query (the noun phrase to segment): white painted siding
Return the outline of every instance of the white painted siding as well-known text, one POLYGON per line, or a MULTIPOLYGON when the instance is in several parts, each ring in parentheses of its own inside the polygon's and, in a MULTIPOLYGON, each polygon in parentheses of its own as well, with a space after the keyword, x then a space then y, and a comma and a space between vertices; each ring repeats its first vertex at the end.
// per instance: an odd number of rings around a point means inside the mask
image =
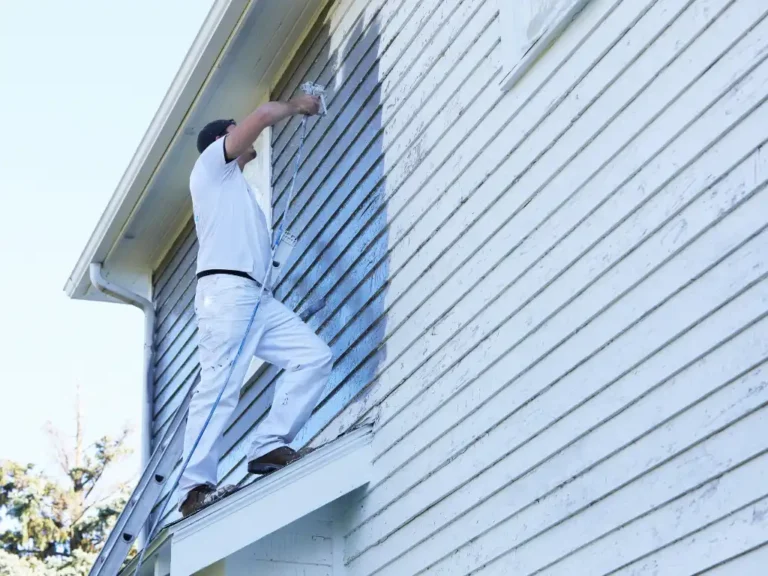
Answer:
MULTIPOLYGON (((499 34, 495 2, 421 2, 406 24, 381 43, 377 97, 381 99, 381 128, 361 144, 381 147, 382 166, 372 179, 367 164, 345 186, 383 197, 383 202, 351 222, 321 213, 335 198, 321 194, 330 174, 319 165, 306 219, 313 234, 282 288, 290 299, 293 286, 357 304, 339 322, 320 318, 328 338, 347 341, 333 376, 337 384, 374 359, 374 380, 347 409, 340 399, 327 412, 340 412, 318 439, 328 439, 372 409, 378 414, 376 481, 361 501, 346 546, 350 574, 490 574, 642 572, 655 564, 674 573, 693 573, 722 563, 768 541, 768 527, 758 521, 743 529, 744 538, 732 543, 713 527, 764 510, 766 460, 763 363, 766 359, 765 284, 766 126, 768 6, 756 0, 626 2, 594 0, 527 76, 507 95, 497 90, 499 34), (686 556, 687 565, 659 564, 658 557, 681 555, 700 529, 724 541, 706 554, 686 556), (334 279, 316 252, 326 253, 353 253, 334 279), (386 245, 358 274, 354 260, 380 237, 386 245), (371 303, 380 311, 372 322, 355 314, 371 303), (365 232, 385 212, 386 231, 365 232), (364 336, 378 322, 382 329, 371 343, 364 336), (361 240, 344 238, 342 226, 349 226, 361 240), (387 269, 384 281, 375 278, 376 265, 387 269), (348 288, 339 287, 338 275, 351 280, 348 288)), ((393 14, 404 17, 399 2, 372 2, 364 9, 383 37, 393 14)))
MULTIPOLYGON (((294 309, 322 295, 329 303, 311 323, 334 350, 336 361, 324 398, 298 442, 329 440, 368 414, 377 415, 375 480, 355 506, 346 538, 346 567, 348 575, 477 574, 763 574, 768 538, 768 390, 764 369, 768 354, 768 229, 768 158, 763 148, 768 136, 768 5, 762 0, 593 0, 510 92, 501 92, 502 58, 497 0, 335 0, 307 39, 272 95, 287 98, 306 78, 329 85, 329 116, 311 123, 296 195, 294 232, 300 239, 276 293, 294 309)), ((246 390, 226 439, 220 473, 230 481, 242 479, 246 440, 269 405, 276 370, 269 368, 246 390)), ((296 120, 273 130, 273 198, 279 223, 297 144, 296 120)), ((173 257, 179 271, 194 241, 186 237, 173 257)), ((171 379, 194 378, 195 367, 186 360, 171 379)), ((169 278, 157 294, 174 293, 169 278)))

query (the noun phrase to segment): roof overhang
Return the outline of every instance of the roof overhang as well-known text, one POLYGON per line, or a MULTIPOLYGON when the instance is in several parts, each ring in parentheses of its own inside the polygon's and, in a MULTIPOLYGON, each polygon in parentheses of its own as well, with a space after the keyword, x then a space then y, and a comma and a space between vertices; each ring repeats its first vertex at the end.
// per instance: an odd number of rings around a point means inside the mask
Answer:
POLYGON ((299 45, 300 41, 323 7, 325 0, 215 0, 211 9, 151 123, 66 283, 65 290, 69 297, 83 299, 106 299, 90 284, 89 265, 93 262, 101 263, 106 279, 145 297, 149 296, 151 275, 191 216, 191 205, 187 186, 189 173, 196 158, 196 134, 205 123, 217 117, 243 118, 265 97, 299 45))
MULTIPOLYGON (((197 572, 215 563, 332 503, 370 482, 372 478, 371 426, 367 425, 348 433, 311 453, 281 471, 255 481, 219 502, 186 519, 168 527, 150 545, 141 574, 169 574, 173 576, 186 576, 197 572)), ((134 574, 135 559, 123 569, 122 574, 134 574)))

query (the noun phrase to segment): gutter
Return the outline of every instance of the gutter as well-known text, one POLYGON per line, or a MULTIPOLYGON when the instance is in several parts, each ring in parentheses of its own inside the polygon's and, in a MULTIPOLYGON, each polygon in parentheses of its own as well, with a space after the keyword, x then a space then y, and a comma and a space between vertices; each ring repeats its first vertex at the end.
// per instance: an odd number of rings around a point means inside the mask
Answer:
POLYGON ((102 263, 91 263, 89 268, 91 284, 101 292, 112 297, 141 309, 144 314, 144 349, 142 397, 142 448, 141 461, 142 471, 147 465, 152 455, 152 423, 154 387, 153 363, 154 357, 154 332, 156 315, 153 303, 149 300, 141 296, 108 281, 102 276, 102 263))

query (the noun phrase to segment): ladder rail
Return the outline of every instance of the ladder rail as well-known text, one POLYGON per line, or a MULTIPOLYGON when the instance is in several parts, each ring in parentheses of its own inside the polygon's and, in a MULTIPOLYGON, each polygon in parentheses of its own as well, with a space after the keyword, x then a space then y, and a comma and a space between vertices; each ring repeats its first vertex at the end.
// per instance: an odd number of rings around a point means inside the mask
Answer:
POLYGON ((113 576, 117 574, 135 541, 138 534, 143 528, 153 509, 157 496, 161 494, 166 481, 172 472, 178 458, 172 456, 181 454, 184 427, 187 411, 195 386, 192 385, 174 415, 169 426, 158 443, 136 486, 90 571, 88 576, 113 576))

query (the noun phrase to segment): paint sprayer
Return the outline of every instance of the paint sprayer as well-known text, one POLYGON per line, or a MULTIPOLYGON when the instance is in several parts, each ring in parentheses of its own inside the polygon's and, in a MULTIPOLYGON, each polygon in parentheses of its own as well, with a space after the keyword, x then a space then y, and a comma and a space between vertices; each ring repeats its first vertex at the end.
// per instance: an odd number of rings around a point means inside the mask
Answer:
POLYGON ((320 98, 321 103, 321 107, 320 114, 323 116, 327 115, 327 110, 325 98, 325 87, 321 85, 310 82, 306 82, 301 85, 302 91, 311 96, 315 96, 320 98))

